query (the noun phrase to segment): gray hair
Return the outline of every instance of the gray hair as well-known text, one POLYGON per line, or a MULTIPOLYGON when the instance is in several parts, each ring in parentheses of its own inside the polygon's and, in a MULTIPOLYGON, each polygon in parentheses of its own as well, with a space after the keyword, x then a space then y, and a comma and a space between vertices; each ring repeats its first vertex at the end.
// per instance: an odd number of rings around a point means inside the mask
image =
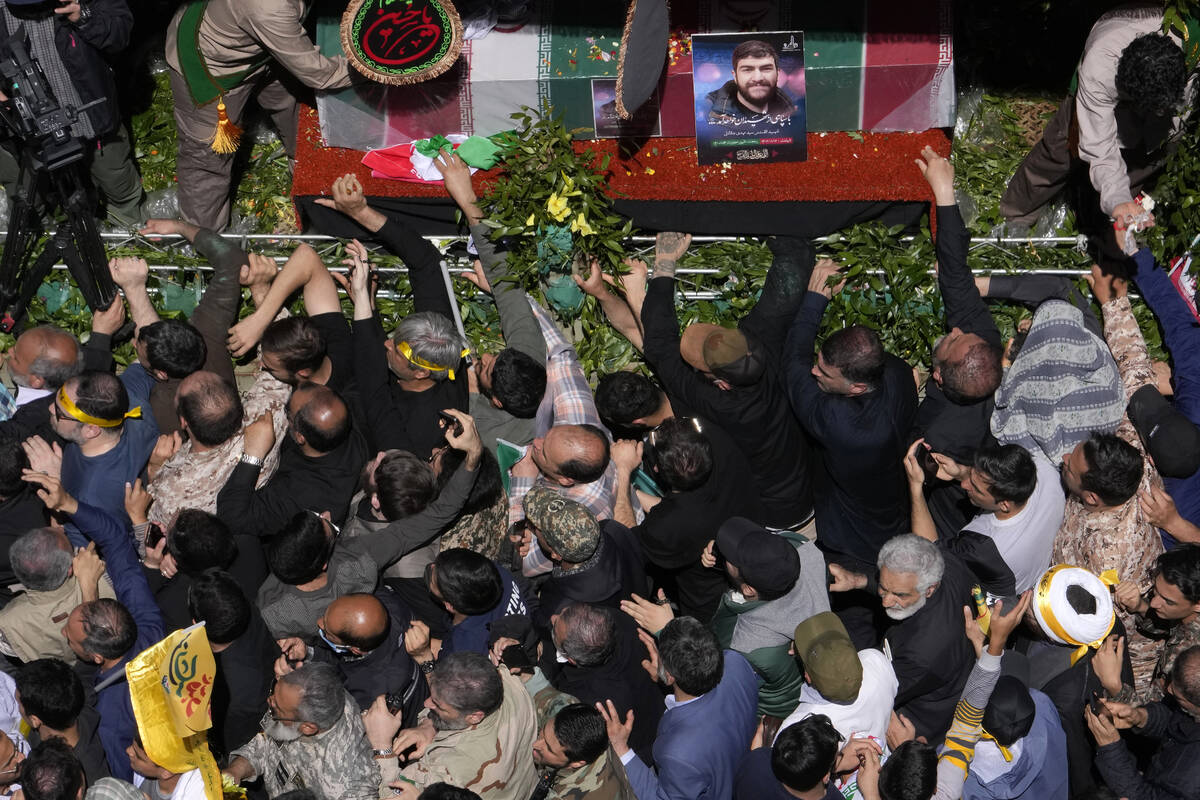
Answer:
POLYGON ((50 528, 36 528, 25 533, 10 546, 9 555, 12 570, 18 581, 30 591, 52 591, 59 588, 67 579, 73 563, 73 556, 60 548, 62 533, 50 528))
POLYGON ((563 655, 582 667, 593 667, 603 665, 611 658, 615 649, 616 632, 614 616, 607 608, 581 603, 574 603, 564 608, 559 614, 559 620, 564 624, 565 636, 557 644, 563 655))
POLYGON ((877 562, 879 569, 886 568, 893 572, 913 574, 917 577, 917 590, 923 593, 941 581, 945 565, 944 559, 937 545, 915 534, 902 534, 894 537, 886 542, 880 550, 877 562))
POLYGON ((437 688, 440 700, 465 716, 480 711, 486 716, 497 710, 503 702, 504 688, 498 672, 485 655, 469 651, 461 651, 447 654, 438 659, 435 670, 431 677, 432 684, 437 688))
MULTIPOLYGON (((448 379, 448 371, 457 367, 462 357, 462 352, 467 346, 466 340, 458 331, 453 322, 444 315, 437 312, 417 312, 409 315, 400 321, 393 335, 394 343, 407 342, 415 356, 428 363, 449 368, 440 370, 430 370, 430 377, 437 382, 448 379)), ((421 365, 413 364, 419 370, 421 365)))
POLYGON ((301 722, 309 722, 317 726, 320 731, 327 731, 340 721, 344 713, 346 693, 342 681, 333 665, 321 663, 306 663, 297 669, 279 678, 280 682, 286 683, 300 690, 301 696, 296 713, 301 722))

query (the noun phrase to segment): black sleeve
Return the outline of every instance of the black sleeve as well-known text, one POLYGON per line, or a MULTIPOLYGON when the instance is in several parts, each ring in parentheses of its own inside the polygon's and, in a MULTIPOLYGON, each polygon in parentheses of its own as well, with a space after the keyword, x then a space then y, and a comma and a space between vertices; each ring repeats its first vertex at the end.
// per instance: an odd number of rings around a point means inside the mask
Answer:
POLYGON ((133 14, 125 0, 90 0, 84 4, 90 7, 90 17, 86 22, 73 26, 79 37, 94 47, 111 55, 118 54, 128 46, 134 22, 133 14))
POLYGON ((427 240, 406 226, 389 217, 383 227, 375 234, 389 251, 402 259, 407 267, 412 293, 414 312, 437 311, 453 321, 454 316, 440 264, 441 256, 438 250, 427 240))
POLYGON ((352 322, 353 360, 354 371, 366 424, 365 433, 375 448, 382 442, 387 442, 388 446, 411 451, 416 450, 408 434, 409 408, 406 404, 394 404, 388 383, 389 375, 384 346, 385 337, 378 316, 352 322))
POLYGON ((701 415, 718 420, 737 410, 738 406, 726 399, 727 393, 713 385, 684 361, 679 351, 680 338, 677 318, 674 308, 674 278, 658 277, 650 281, 642 311, 643 343, 645 359, 660 380, 669 395, 676 396, 701 415))
POLYGON ((90 336, 88 342, 83 345, 83 365, 85 370, 104 371, 111 371, 113 363, 111 351, 112 347, 110 334, 93 332, 90 336))
POLYGON ((776 256, 766 276, 759 299, 755 306, 739 324, 739 328, 752 334, 770 353, 773 361, 778 362, 789 328, 807 292, 807 287, 815 260, 814 251, 810 240, 795 241, 793 252, 780 251, 776 256))
POLYGON ((944 549, 957 555, 966 565, 977 579, 984 590, 994 595, 1002 597, 1010 597, 1016 594, 1015 585, 1015 576, 1000 554, 992 539, 974 531, 964 530, 956 536, 946 539, 939 539, 938 544, 944 549))
POLYGON ((969 236, 957 206, 937 206, 937 232, 936 250, 938 263, 938 281, 945 308, 947 328, 957 327, 966 333, 975 333, 994 346, 1001 346, 1000 332, 986 304, 980 296, 967 262, 969 236))
POLYGON ((344 315, 340 312, 331 311, 310 317, 311 322, 320 330, 325 339, 327 355, 331 363, 331 375, 326 385, 339 392, 343 392, 346 388, 355 382, 354 367, 354 346, 349 325, 344 315))
POLYGON ((1009 275, 991 275, 988 298, 1006 299, 1035 307, 1046 300, 1059 299, 1070 303, 1078 308, 1083 314, 1085 327, 1097 336, 1103 338, 1102 326, 1086 297, 1080 292, 1072 280, 1063 276, 1041 274, 1029 272, 1009 275))
POLYGON ((301 507, 287 494, 287 487, 278 485, 274 479, 260 490, 254 489, 261 467, 239 461, 217 496, 217 516, 235 532, 264 536, 271 536, 301 507))

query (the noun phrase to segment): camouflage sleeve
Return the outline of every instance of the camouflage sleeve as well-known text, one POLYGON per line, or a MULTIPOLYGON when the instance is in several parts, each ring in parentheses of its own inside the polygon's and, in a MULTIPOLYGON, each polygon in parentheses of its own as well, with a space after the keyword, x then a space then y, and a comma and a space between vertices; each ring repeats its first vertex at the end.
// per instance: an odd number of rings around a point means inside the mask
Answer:
POLYGON ((248 742, 230 753, 230 761, 237 757, 245 759, 250 765, 253 773, 246 778, 244 782, 253 782, 259 775, 263 774, 265 762, 264 756, 267 745, 265 734, 259 732, 248 742))
POLYGON ((1144 340, 1127 297, 1120 297, 1112 300, 1102 306, 1105 338, 1119 369, 1128 399, 1142 386, 1155 383, 1155 376, 1144 340))
MULTIPOLYGON (((1125 388, 1127 401, 1142 386, 1155 383, 1155 376, 1142 334, 1133 313, 1128 297, 1121 297, 1112 300, 1102 306, 1105 339, 1116 362, 1125 388)), ((1144 445, 1126 414, 1117 430, 1117 435, 1144 453, 1144 445)))

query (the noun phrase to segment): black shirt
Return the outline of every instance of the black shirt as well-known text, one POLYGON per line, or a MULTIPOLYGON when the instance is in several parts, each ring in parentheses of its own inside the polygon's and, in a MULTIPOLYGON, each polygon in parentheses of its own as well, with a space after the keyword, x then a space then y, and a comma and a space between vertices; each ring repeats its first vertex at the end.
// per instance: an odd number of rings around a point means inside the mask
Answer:
POLYGON ((315 457, 306 456, 289 435, 282 445, 278 470, 262 489, 255 489, 260 467, 241 462, 235 467, 217 498, 217 514, 235 534, 241 533, 259 536, 272 536, 296 513, 302 510, 329 511, 334 524, 340 526, 346 519, 348 508, 367 456, 366 443, 356 429, 352 430, 349 439, 329 453, 315 457))
POLYGON ((661 276, 650 281, 642 311, 645 357, 666 389, 674 407, 692 409, 709 419, 718 420, 747 457, 764 506, 764 523, 780 528, 804 522, 812 514, 813 498, 809 466, 809 445, 789 405, 783 378, 783 370, 774 344, 781 339, 794 310, 792 305, 775 303, 765 287, 757 307, 738 325, 767 351, 767 366, 759 382, 749 386, 736 386, 724 391, 685 362, 679 352, 680 336, 674 306, 675 279, 661 276))
POLYGON ((791 402, 805 429, 813 439, 823 470, 818 472, 814 497, 820 543, 835 561, 847 556, 849 565, 863 571, 873 571, 879 549, 890 537, 909 532, 910 500, 903 462, 917 405, 916 387, 908 364, 887 353, 881 386, 856 397, 822 392, 811 372, 816 334, 828 301, 823 295, 809 291, 788 337, 789 362, 788 373, 791 402))
MULTIPOLYGON (((451 366, 455 374, 455 380, 439 380, 430 388, 419 392, 405 391, 389 373, 384 346, 384 332, 378 317, 353 322, 354 363, 360 398, 366 422, 365 429, 372 452, 396 448, 407 450, 423 458, 428 457, 434 448, 444 444, 444 435, 438 423, 438 412, 449 407, 464 411, 468 406, 467 368, 459 357, 451 366)), ((402 259, 407 267, 413 302, 413 312, 435 312, 452 321, 454 317, 440 263, 441 255, 425 238, 390 218, 376 234, 388 250, 402 259)))
POLYGON ((708 542, 715 539, 720 526, 731 517, 739 515, 761 523, 765 516, 748 460, 724 429, 706 420, 701 420, 702 433, 710 441, 714 468, 703 486, 684 492, 671 492, 649 511, 635 531, 639 537, 647 559, 653 566, 653 575, 669 596, 679 602, 681 616, 690 616, 707 623, 712 617, 727 586, 724 571, 718 568, 705 568, 700 563, 700 557, 708 542))

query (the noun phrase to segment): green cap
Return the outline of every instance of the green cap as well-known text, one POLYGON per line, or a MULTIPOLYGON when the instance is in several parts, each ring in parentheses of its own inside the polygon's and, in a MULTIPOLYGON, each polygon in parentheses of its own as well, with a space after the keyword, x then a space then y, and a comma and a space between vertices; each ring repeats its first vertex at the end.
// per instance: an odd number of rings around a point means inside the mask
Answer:
POLYGON ((794 630, 795 651, 802 661, 813 687, 826 699, 837 702, 850 702, 856 700, 862 683, 862 666, 855 647, 839 617, 834 612, 821 612, 800 623, 794 630))
POLYGON ((575 564, 586 562, 595 552, 599 544, 600 532, 595 516, 584 506, 559 494, 547 486, 535 486, 524 496, 523 503, 527 520, 538 529, 545 543, 566 561, 575 564))

